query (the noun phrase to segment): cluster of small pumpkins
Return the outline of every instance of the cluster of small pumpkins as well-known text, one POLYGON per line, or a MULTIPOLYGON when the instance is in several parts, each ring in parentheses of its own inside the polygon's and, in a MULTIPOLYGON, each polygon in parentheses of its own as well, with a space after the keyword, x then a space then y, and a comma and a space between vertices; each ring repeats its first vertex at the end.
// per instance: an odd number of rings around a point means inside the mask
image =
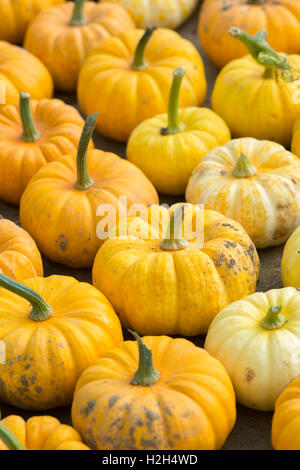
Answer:
POLYGON ((0 105, 0 200, 19 205, 21 227, 0 218, 0 339, 6 347, 6 364, 0 364, 0 399, 22 409, 43 411, 72 404, 72 428, 49 416, 35 416, 26 421, 19 416, 9 416, 0 421, 0 449, 39 449, 48 450, 83 449, 221 449, 236 421, 236 401, 252 409, 274 411, 271 440, 275 449, 300 449, 300 117, 300 2, 296 0, 204 0, 200 13, 199 36, 204 51, 221 69, 212 92, 212 109, 203 108, 207 86, 202 58, 194 45, 171 29, 177 27, 194 11, 198 0, 107 0, 96 2, 81 0, 0 0, 0 79, 6 88, 6 104, 0 105), (256 249, 286 243, 281 267, 284 288, 255 294, 259 273, 259 259, 256 249), (146 207, 130 217, 121 218, 103 240, 97 230, 103 218, 96 208, 109 203, 118 212, 120 197, 126 198, 124 213, 135 203, 146 207), (44 278, 40 252, 51 260, 75 268, 92 268, 93 285, 77 281, 74 277, 54 275, 44 278), (127 144, 127 160, 95 148, 91 137, 95 127, 101 135, 127 144), (85 123, 76 109, 53 97, 54 88, 61 92, 77 92, 79 107, 87 117, 85 123), (157 191, 172 196, 186 194, 186 203, 177 203, 169 209, 159 204, 157 191), (186 227, 195 227, 200 216, 204 230, 203 241, 198 232, 188 240, 181 235, 186 227), (204 349, 183 338, 200 334, 207 334, 204 349), (135 341, 123 341, 122 327, 129 329, 135 341), (278 14, 282 15, 282 22, 270 21, 278 14))

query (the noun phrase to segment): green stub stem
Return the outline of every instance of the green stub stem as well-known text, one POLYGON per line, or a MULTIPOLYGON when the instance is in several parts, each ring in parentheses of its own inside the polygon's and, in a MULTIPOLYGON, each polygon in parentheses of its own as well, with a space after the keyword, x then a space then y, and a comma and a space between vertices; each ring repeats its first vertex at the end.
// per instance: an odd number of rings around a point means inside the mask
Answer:
POLYGON ((19 106, 20 110, 20 115, 22 123, 23 128, 23 132, 21 137, 23 141, 30 142, 34 142, 38 140, 41 136, 40 132, 36 128, 32 116, 30 106, 30 94, 22 92, 20 94, 19 106))
POLYGON ((93 181, 90 177, 88 171, 87 163, 87 159, 88 147, 96 124, 98 113, 96 112, 87 117, 81 136, 79 143, 77 154, 77 181, 75 187, 79 190, 86 190, 93 185, 93 181))
POLYGON ((247 0, 246 3, 250 5, 263 5, 268 1, 266 0, 247 0))
POLYGON ((157 28, 156 26, 149 26, 140 40, 137 46, 135 53, 134 59, 132 63, 131 68, 137 70, 142 70, 146 68, 147 67, 147 63, 145 60, 144 56, 146 47, 153 33, 157 28))
POLYGON ((69 23, 69 25, 74 26, 78 26, 83 25, 87 23, 87 19, 84 16, 83 9, 84 11, 84 5, 86 0, 75 0, 74 5, 72 17, 69 23))
POLYGON ((161 241, 160 245, 160 249, 166 251, 177 251, 185 249, 188 245, 188 241, 182 237, 182 230, 184 217, 184 213, 185 205, 180 205, 171 216, 168 228, 166 237, 161 241))
POLYGON ((232 36, 237 39, 241 41, 247 48, 249 52, 256 61, 267 68, 275 68, 286 71, 291 70, 291 66, 289 65, 285 56, 278 53, 269 45, 266 39, 266 30, 261 30, 257 33, 255 35, 251 35, 245 31, 236 27, 232 27, 229 31, 232 36))
POLYGON ((153 385, 159 381, 160 375, 159 371, 156 370, 153 365, 152 352, 144 343, 138 334, 132 330, 128 330, 135 338, 138 342, 139 354, 139 365, 138 369, 135 373, 130 383, 133 385, 148 386, 153 385))
POLYGON ((272 306, 268 311, 266 315, 262 320, 261 322, 261 326, 265 329, 269 330, 273 330, 281 328, 287 321, 285 317, 280 313, 282 309, 281 306, 272 306))
POLYGON ((34 321, 39 322, 44 321, 50 318, 53 314, 52 308, 44 300, 40 295, 32 289, 17 281, 1 273, 0 274, 0 286, 27 300, 32 306, 32 310, 30 311, 29 318, 34 321))
POLYGON ((14 433, 9 429, 0 421, 0 439, 7 445, 10 450, 26 450, 25 448, 14 433))
POLYGON ((179 100, 180 90, 183 78, 185 74, 185 69, 182 67, 178 67, 173 73, 173 79, 169 97, 168 114, 168 128, 161 128, 161 135, 172 135, 180 132, 179 104, 179 100))
POLYGON ((250 162, 247 156, 243 153, 241 153, 232 172, 232 175, 237 178, 248 178, 255 175, 257 171, 256 167, 250 162))

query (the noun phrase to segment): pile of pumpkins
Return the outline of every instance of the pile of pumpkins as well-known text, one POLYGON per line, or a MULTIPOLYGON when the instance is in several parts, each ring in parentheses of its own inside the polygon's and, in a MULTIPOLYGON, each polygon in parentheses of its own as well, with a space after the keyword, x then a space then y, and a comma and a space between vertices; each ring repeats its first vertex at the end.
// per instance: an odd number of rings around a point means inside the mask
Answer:
POLYGON ((0 449, 25 450, 108 449, 129 450, 218 449, 222 447, 236 421, 236 401, 255 410, 274 411, 271 440, 275 449, 300 449, 300 2, 296 0, 227 0, 204 0, 199 15, 199 39, 206 54, 221 68, 211 96, 211 109, 203 107, 207 90, 204 66, 197 47, 174 31, 195 10, 198 0, 74 0, 0 0, 0 81, 6 93, 6 104, 0 104, 0 200, 20 206, 20 226, 0 218, 0 342, 5 345, 6 361, 0 365, 0 399, 23 410, 44 411, 72 404, 72 428, 49 416, 34 416, 27 421, 15 414, 0 420, 0 449), (281 271, 284 288, 255 293, 261 265, 256 249, 285 244, 281 271), (92 268, 93 285, 62 275, 43 276, 42 255, 72 268, 92 268), (103 136, 127 144, 127 160, 95 148, 92 139, 94 128, 103 136), (66 93, 76 92, 80 109, 86 117, 85 123, 76 109, 53 97, 54 90, 66 93), (169 209, 159 202, 157 192, 183 198, 169 209), (118 213, 118 221, 113 227, 98 208, 108 205, 118 213), (182 337, 207 334, 203 349, 182 337), (122 327, 129 330, 133 341, 124 341, 122 327), (134 204, 141 209, 123 218, 134 204), (280 13, 282 22, 271 21, 280 13), (194 233, 187 238, 185 229, 194 233))

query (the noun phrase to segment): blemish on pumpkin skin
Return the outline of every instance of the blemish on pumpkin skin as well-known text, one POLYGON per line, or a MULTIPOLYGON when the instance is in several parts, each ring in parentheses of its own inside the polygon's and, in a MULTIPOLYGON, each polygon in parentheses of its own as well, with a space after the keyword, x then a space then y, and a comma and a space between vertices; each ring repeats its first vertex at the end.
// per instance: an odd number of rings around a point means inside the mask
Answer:
POLYGON ((67 240, 66 238, 65 240, 65 236, 64 234, 60 234, 58 237, 59 241, 58 242, 59 246, 62 251, 66 251, 68 241, 67 240))
POLYGON ((96 402, 96 400, 91 400, 87 403, 86 407, 80 410, 80 414, 82 414, 86 417, 88 417, 90 413, 94 410, 96 402))
POLYGON ((29 383, 27 377, 24 375, 23 374, 20 378, 20 380, 22 384, 25 388, 28 388, 29 387, 29 383))
POLYGON ((247 382, 251 382, 256 376, 256 374, 255 370, 250 368, 246 368, 246 370, 245 377, 247 382))
POLYGON ((109 399, 109 403, 108 406, 110 410, 114 405, 120 398, 120 396, 118 395, 114 395, 109 399))
POLYGON ((37 393, 41 393, 42 391, 42 387, 38 386, 37 387, 36 385, 35 390, 37 393))
POLYGON ((31 366, 31 364, 26 364, 24 367, 25 370, 28 370, 31 366))

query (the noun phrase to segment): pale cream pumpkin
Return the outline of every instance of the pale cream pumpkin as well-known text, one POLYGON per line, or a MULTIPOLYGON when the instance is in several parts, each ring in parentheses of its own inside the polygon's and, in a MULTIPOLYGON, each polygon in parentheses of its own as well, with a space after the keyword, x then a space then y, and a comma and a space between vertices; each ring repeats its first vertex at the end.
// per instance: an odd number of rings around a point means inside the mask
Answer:
POLYGON ((237 221, 242 225, 258 248, 283 244, 300 222, 300 160, 281 145, 268 141, 262 141, 251 138, 233 139, 222 147, 218 147, 209 152, 195 169, 189 181, 186 192, 186 198, 188 202, 205 204, 205 208, 217 211, 237 221))
POLYGON ((300 225, 293 233, 286 243, 283 254, 282 263, 281 267, 282 279, 284 286, 291 286, 300 288, 300 225))

